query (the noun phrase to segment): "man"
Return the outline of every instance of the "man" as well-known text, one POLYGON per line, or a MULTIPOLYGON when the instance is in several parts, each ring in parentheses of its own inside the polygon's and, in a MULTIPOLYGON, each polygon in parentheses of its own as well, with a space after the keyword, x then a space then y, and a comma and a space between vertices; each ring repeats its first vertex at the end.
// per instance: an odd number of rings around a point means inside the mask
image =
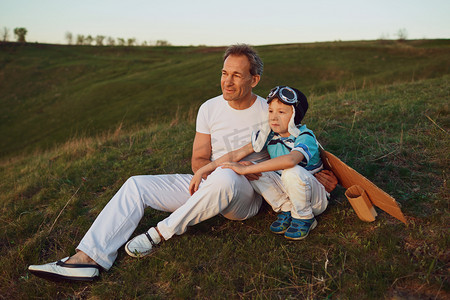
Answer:
MULTIPOLYGON (((175 234, 179 235, 185 232, 188 226, 194 225, 219 214, 231 220, 244 220, 257 214, 262 202, 261 196, 254 192, 249 180, 257 179, 260 174, 254 174, 244 177, 229 169, 218 168, 204 179, 196 193, 191 196, 188 189, 192 174, 179 174, 134 176, 129 178, 101 212, 79 244, 75 255, 50 264, 29 266, 29 271, 36 275, 47 278, 90 281, 99 276, 100 269, 110 269, 117 256, 117 251, 130 237, 144 213, 146 207, 173 213, 144 233, 135 237, 125 245, 126 252, 133 257, 141 257, 149 254, 156 245, 171 238, 175 234)), ((263 70, 263 63, 255 51, 247 45, 233 45, 225 51, 221 80, 221 86, 223 94, 207 101, 200 107, 197 118, 196 134, 193 142, 192 169, 195 173, 198 169, 228 152, 239 148, 250 140, 252 132, 267 121, 267 105, 266 100, 252 93, 252 89, 259 83, 263 70)), ((242 164, 251 164, 268 158, 267 152, 251 154, 243 160, 242 164)), ((322 180, 328 191, 334 189, 336 182, 329 184, 322 180)))

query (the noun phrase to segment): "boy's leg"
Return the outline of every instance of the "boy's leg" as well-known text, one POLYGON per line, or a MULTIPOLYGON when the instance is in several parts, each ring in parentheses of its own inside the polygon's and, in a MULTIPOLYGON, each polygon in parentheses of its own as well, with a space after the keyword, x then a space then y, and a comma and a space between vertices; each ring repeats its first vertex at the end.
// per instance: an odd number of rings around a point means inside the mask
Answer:
POLYGON ((290 200, 293 206, 292 217, 298 219, 310 219, 324 211, 328 205, 327 194, 323 185, 319 183, 315 177, 305 169, 299 166, 295 166, 295 167, 283 170, 281 178, 290 200))
POLYGON ((284 170, 282 176, 282 180, 293 206, 293 210, 291 211, 292 217, 291 225, 286 231, 284 235, 287 238, 293 240, 300 240, 306 238, 311 230, 312 230, 317 226, 317 222, 314 216, 322 213, 325 209, 328 203, 327 194, 324 187, 317 180, 314 176, 305 169, 299 166, 296 166, 292 168, 284 170))
POLYGON ((276 234, 284 234, 290 225, 292 220, 291 216, 292 204, 289 199, 286 191, 282 183, 280 175, 275 172, 264 172, 261 177, 257 180, 251 182, 252 185, 256 192, 262 195, 267 202, 271 205, 272 209, 276 212, 282 212, 277 215, 277 219, 270 225, 270 231, 276 234))
POLYGON ((258 180, 250 181, 250 183, 256 192, 261 195, 269 204, 276 213, 281 211, 286 212, 291 211, 292 205, 287 194, 280 177, 276 172, 263 172, 261 178, 260 176, 258 180))
POLYGON ((157 210, 166 211, 170 212, 175 210, 186 202, 189 197, 188 188, 192 175, 188 174, 172 174, 168 175, 154 175, 134 176, 128 179, 100 213, 83 238, 77 248, 85 253, 97 263, 105 269, 109 269, 112 265, 117 256, 117 251, 129 238, 136 228, 144 213, 144 209, 149 206, 157 210))

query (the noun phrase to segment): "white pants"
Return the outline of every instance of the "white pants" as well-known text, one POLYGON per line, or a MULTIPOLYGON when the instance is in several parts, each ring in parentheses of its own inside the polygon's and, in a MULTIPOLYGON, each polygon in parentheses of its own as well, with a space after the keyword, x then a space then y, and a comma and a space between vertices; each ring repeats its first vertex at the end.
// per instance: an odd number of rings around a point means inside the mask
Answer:
POLYGON ((323 186, 312 174, 302 167, 296 166, 292 168, 283 170, 281 176, 274 172, 266 172, 261 176, 259 180, 251 181, 251 184, 256 191, 263 196, 266 201, 270 204, 274 211, 290 211, 293 218, 300 219, 309 219, 323 212, 326 208, 328 204, 328 194, 323 186))
POLYGON ((144 208, 149 207, 160 211, 173 212, 170 216, 158 223, 157 227, 164 239, 168 240, 175 234, 179 235, 185 232, 188 226, 193 225, 220 214, 231 220, 241 220, 249 218, 257 214, 262 202, 261 197, 255 193, 250 183, 244 176, 240 175, 229 169, 218 168, 204 180, 195 194, 190 197, 188 189, 192 175, 187 174, 154 175, 134 176, 128 179, 100 213, 83 238, 77 248, 85 253, 102 267, 108 270, 112 265, 117 256, 117 251, 130 237, 144 214, 144 208))

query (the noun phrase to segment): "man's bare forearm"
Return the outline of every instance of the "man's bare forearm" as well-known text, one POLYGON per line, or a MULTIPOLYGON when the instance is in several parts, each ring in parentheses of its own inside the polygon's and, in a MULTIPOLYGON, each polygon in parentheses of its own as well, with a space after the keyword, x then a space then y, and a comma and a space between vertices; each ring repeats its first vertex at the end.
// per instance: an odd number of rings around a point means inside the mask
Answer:
POLYGON ((212 161, 208 159, 198 158, 197 159, 193 159, 191 165, 192 170, 194 173, 196 172, 202 167, 210 163, 212 161))

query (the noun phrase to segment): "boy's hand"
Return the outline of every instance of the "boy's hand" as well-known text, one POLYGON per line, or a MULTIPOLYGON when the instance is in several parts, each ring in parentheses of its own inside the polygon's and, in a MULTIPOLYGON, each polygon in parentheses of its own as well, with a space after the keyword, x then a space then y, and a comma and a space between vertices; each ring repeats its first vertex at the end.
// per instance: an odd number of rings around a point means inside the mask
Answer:
POLYGON ((336 177, 332 171, 328 170, 322 170, 314 175, 319 182, 324 186, 326 191, 329 193, 333 190, 334 190, 336 186, 338 183, 338 181, 336 177))
MULTIPOLYGON (((262 176, 262 173, 252 173, 251 174, 247 174, 243 175, 250 181, 257 180, 262 176)), ((253 165, 253 163, 249 161, 241 161, 238 163, 244 166, 248 166, 253 165)))
POLYGON ((222 164, 222 167, 231 169, 237 173, 238 174, 244 175, 250 181, 259 179, 259 177, 263 174, 259 173, 248 173, 248 166, 254 165, 252 164, 254 163, 247 161, 242 161, 240 162, 229 162, 222 164))
POLYGON ((244 175, 244 174, 246 167, 245 165, 235 162, 227 162, 223 164, 222 163, 221 167, 231 169, 237 173, 238 174, 244 175))
POLYGON ((190 194, 191 196, 197 191, 202 180, 202 176, 201 172, 196 172, 190 182, 189 189, 190 194))

